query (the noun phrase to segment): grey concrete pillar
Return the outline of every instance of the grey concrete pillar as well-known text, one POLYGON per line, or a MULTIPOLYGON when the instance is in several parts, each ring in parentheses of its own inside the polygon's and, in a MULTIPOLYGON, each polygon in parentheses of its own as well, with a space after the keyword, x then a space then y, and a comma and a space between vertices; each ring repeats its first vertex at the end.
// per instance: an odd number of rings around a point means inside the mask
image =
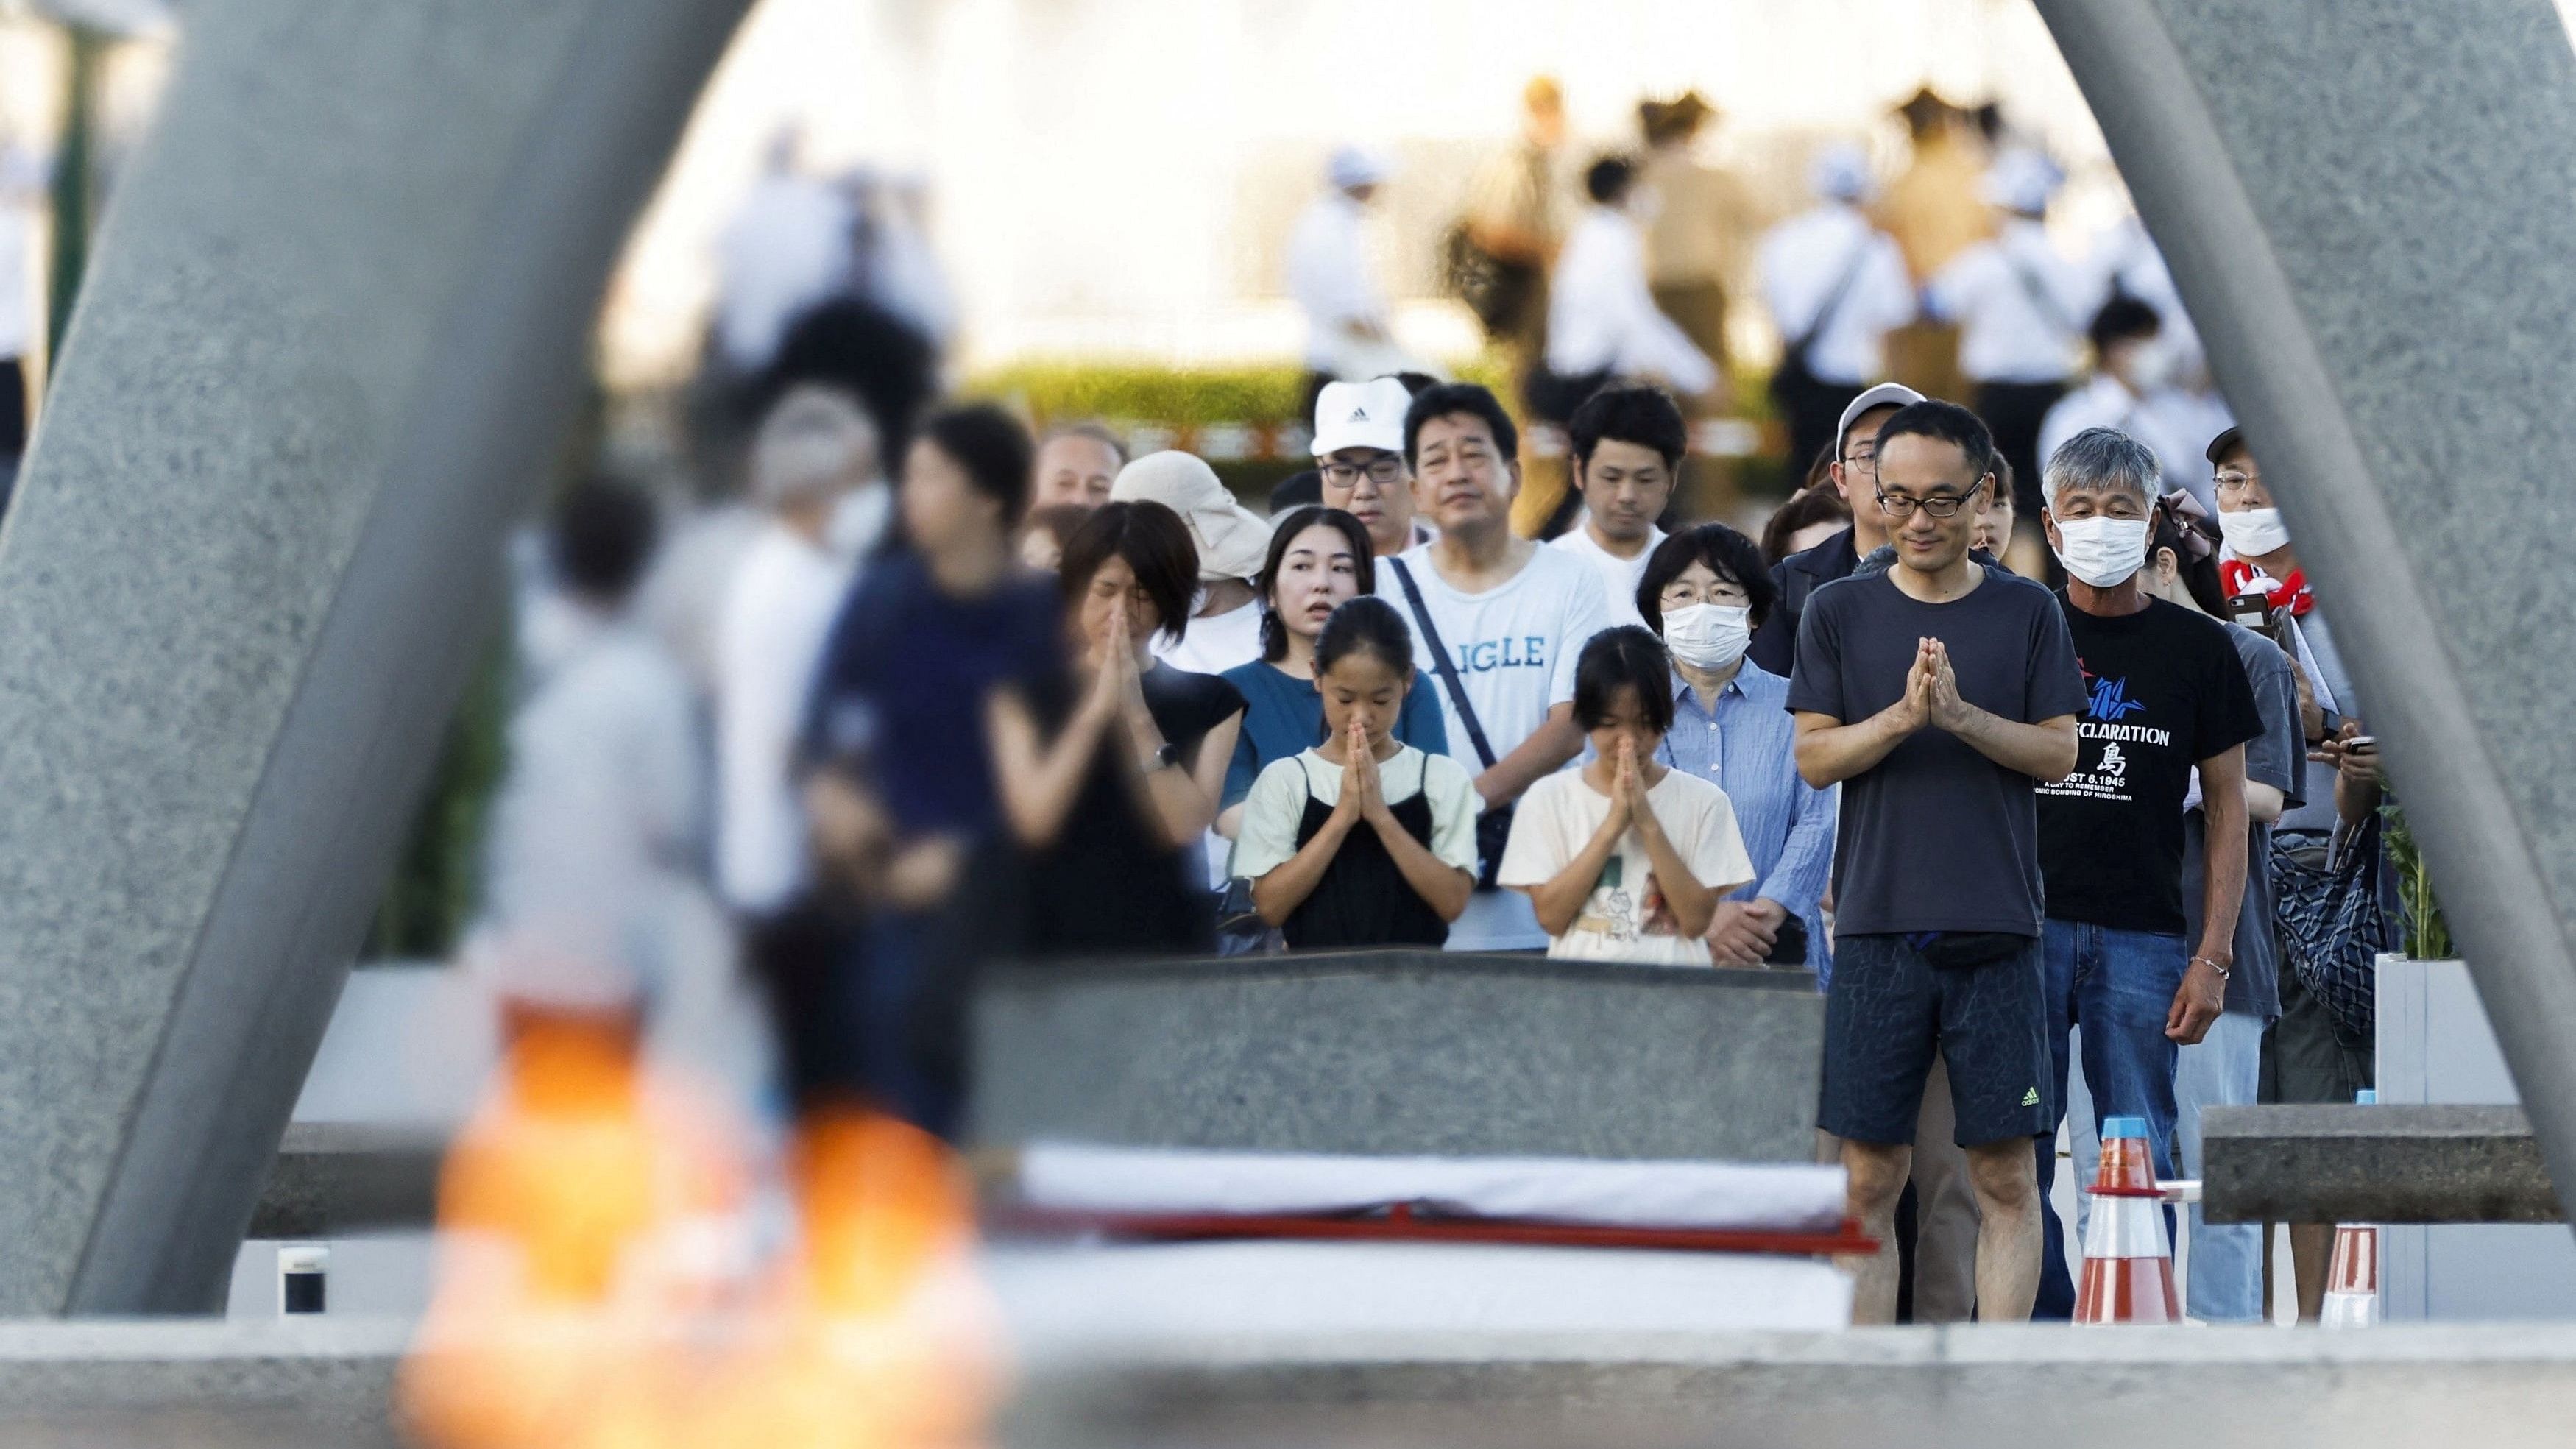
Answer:
POLYGON ((2576 264, 2576 55, 2546 0, 2038 0, 2171 266, 2332 621, 2506 1055, 2562 1197, 2576 1189, 2576 959, 2568 933, 2576 898, 2576 810, 2570 810, 2571 638, 2576 638, 2576 340, 2576 264))
POLYGON ((0 1236, 0 1315, 219 1310, 230 1262, 478 637, 506 522, 522 506, 569 411, 604 276, 746 0, 212 0, 187 7, 180 65, 151 139, 127 172, 99 243, 25 480, 0 536, 0 1236))

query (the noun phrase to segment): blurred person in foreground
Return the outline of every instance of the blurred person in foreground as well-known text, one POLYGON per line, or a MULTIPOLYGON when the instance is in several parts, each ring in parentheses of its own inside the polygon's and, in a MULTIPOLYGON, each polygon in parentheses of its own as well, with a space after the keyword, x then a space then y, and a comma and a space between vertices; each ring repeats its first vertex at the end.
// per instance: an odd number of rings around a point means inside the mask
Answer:
POLYGON ((1650 555, 1666 536, 1657 523, 1670 504, 1688 442, 1688 427, 1679 406, 1666 391, 1650 384, 1620 384, 1600 388, 1576 408, 1568 422, 1573 464, 1573 484, 1582 505, 1579 521, 1546 545, 1585 563, 1599 575, 1610 620, 1614 623, 1641 623, 1636 591, 1650 555))
MULTIPOLYGON (((2266 869, 2275 821, 2303 801, 2305 750, 2296 668, 2272 639, 2229 620, 2227 595, 2219 576, 2217 532, 2194 495, 2178 488, 2167 492, 2155 512, 2142 588, 2161 600, 2220 620, 2252 686, 2264 732, 2246 745, 2245 790, 2248 859, 2223 1012, 2200 1043, 2181 1047, 2175 1077, 2178 1167, 2186 1177, 2201 1174, 2201 1112, 2210 1105, 2249 1105, 2259 1100, 2263 1036, 2280 1014, 2280 965, 2272 890, 2266 869)), ((2208 1224, 2195 1204, 2191 1211, 2188 1298, 2192 1317, 2214 1322, 2264 1322, 2262 1224, 2208 1224)), ((2197 777, 2186 803, 2183 881, 2188 935, 2203 929, 2208 815, 2197 777)), ((2079 1181, 2091 1171, 2078 1159, 2079 1181)))
POLYGON ((1677 532, 1654 549, 1634 590, 1633 607, 1663 642, 1672 664, 1674 715, 1662 747, 1665 762, 1726 792, 1751 863, 1752 879, 1718 902, 1706 934, 1712 960, 1725 966, 1805 965, 1829 981, 1830 955, 1820 903, 1831 868, 1839 787, 1816 789, 1797 774, 1794 722, 1786 711, 1789 681, 1747 660, 1745 651, 1776 596, 1761 557, 1750 540, 1724 524, 1703 524, 1677 532))
POLYGON ((792 391, 770 410, 753 442, 750 495, 765 519, 734 571, 716 635, 717 883, 727 906, 755 922, 785 908, 807 883, 806 829, 793 778, 796 743, 823 644, 853 580, 858 553, 872 547, 887 525, 892 491, 879 472, 879 437, 870 417, 843 392, 808 384, 792 391), (859 515, 858 526, 835 523, 859 515))
POLYGON ((706 785, 693 690, 667 650, 633 618, 630 603, 657 539, 653 506, 638 490, 618 482, 590 479, 565 493, 548 534, 551 572, 568 620, 560 646, 545 660, 508 728, 510 769, 495 800, 488 841, 483 912, 465 949, 468 960, 508 966, 497 983, 505 998, 513 988, 512 969, 594 972, 582 981, 651 1016, 657 1049, 712 1085, 747 1098, 759 1069, 756 1014, 735 992, 729 940, 719 913, 693 870, 706 785))
POLYGON ((1492 392, 1474 384, 1446 384, 1416 395, 1406 415, 1405 457, 1416 477, 1416 492, 1440 532, 1435 541, 1380 562, 1377 592, 1403 610, 1415 634, 1416 656, 1442 686, 1443 726, 1452 755, 1474 775, 1479 799, 1479 889, 1449 935, 1450 950, 1529 950, 1548 945, 1527 896, 1494 888, 1515 802, 1534 782, 1555 772, 1578 752, 1583 738, 1571 720, 1576 660, 1585 642, 1609 624, 1599 576, 1573 559, 1515 535, 1509 522, 1520 479, 1517 429, 1492 392))
POLYGON ((1831 444, 1836 420, 1872 379, 1885 375, 1885 336, 1915 317, 1915 293, 1896 242, 1876 227, 1863 209, 1870 193, 1871 178, 1866 154, 1855 144, 1827 146, 1812 166, 1811 183, 1820 205, 1771 229, 1760 246, 1760 264, 1765 298, 1784 343, 1770 389, 1788 424, 1790 458, 1804 458, 1831 444))
POLYGON ((1439 947, 1472 894, 1476 869, 1476 795, 1464 768, 1445 754, 1409 745, 1397 738, 1398 725, 1422 690, 1406 625, 1393 607, 1372 595, 1345 598, 1324 621, 1309 651, 1323 717, 1320 743, 1271 761, 1250 788, 1242 814, 1236 872, 1252 880, 1256 908, 1293 949, 1363 948, 1403 944, 1439 947))
POLYGON ((1111 490, 1113 501, 1160 503, 1184 524, 1192 541, 1197 574, 1183 621, 1168 621, 1146 635, 1157 639, 1155 655, 1183 672, 1214 675, 1261 656, 1261 611, 1253 584, 1271 541, 1271 524, 1239 503, 1207 462, 1190 453, 1168 450, 1135 460, 1122 469, 1111 490))
POLYGON ((1851 511, 1838 492, 1830 486, 1829 463, 1827 476, 1817 484, 1803 489, 1778 507, 1764 525, 1760 546, 1767 565, 1774 568, 1791 555, 1816 547, 1850 526, 1851 511))
POLYGON ((1893 1214, 1906 1182, 1926 1077, 1935 1058, 1947 1064, 1957 1144, 1965 1150, 1981 1216, 1976 1275, 1980 1314, 1988 1322, 2027 1318, 2040 1271, 2041 1229, 2033 1144, 2050 1122, 2035 787, 2072 771, 2084 690, 2058 603, 2041 587, 1983 567, 1968 555, 1977 494, 1994 484, 1991 440, 1976 416, 1950 403, 1920 402, 1893 414, 1877 432, 1877 503, 1895 526, 1894 566, 1820 587, 1802 620, 1790 693, 1801 776, 1817 789, 1843 783, 1833 884, 1836 924, 1820 1126, 1841 1141, 1851 1212, 1882 1245, 1871 1257, 1844 1263, 1857 1279, 1855 1322, 1890 1322, 1897 1291, 1893 1214))
POLYGON ((1657 309, 1647 279, 1634 162, 1614 154, 1597 159, 1585 173, 1584 186, 1591 203, 1568 238, 1551 274, 1544 368, 1526 391, 1532 411, 1545 420, 1562 424, 1587 397, 1617 376, 1660 380, 1687 397, 1717 399, 1723 382, 1715 364, 1674 322, 1657 309))
POLYGON ((1171 509, 1151 501, 1117 501, 1094 512, 1068 543, 1058 579, 1076 668, 994 691, 986 712, 1000 801, 1012 837, 1024 853, 1022 949, 1029 955, 1204 954, 1214 951, 1214 912, 1190 849, 1211 826, 1245 706, 1240 692, 1220 677, 1178 669, 1150 652, 1157 634, 1179 640, 1192 624, 1187 609, 1200 567, 1190 533, 1171 509))
MULTIPOLYGON (((1336 509, 1309 507, 1279 518, 1257 586, 1263 609, 1261 657, 1226 671, 1223 676, 1243 696, 1247 706, 1220 797, 1219 833, 1239 836, 1244 802, 1260 775, 1276 762, 1313 748, 1329 728, 1317 672, 1316 649, 1322 627, 1344 602, 1375 591, 1378 572, 1369 534, 1356 517, 1336 509)), ((1440 755, 1449 753, 1436 683, 1416 670, 1387 733, 1397 743, 1440 755)))
POLYGON ((1414 480, 1403 453, 1404 421, 1414 393, 1395 377, 1383 377, 1360 383, 1338 382, 1325 385, 1313 407, 1313 454, 1316 460, 1321 504, 1352 514, 1367 528, 1375 555, 1390 556, 1430 541, 1434 531, 1418 520, 1414 480))
POLYGON ((1808 597, 1824 584, 1851 574, 1861 560, 1889 543, 1890 526, 1877 505, 1877 431, 1899 409, 1924 401, 1922 395, 1900 384, 1882 383, 1863 392, 1845 407, 1837 422, 1829 475, 1833 489, 1850 511, 1849 526, 1775 566, 1772 575, 1777 600, 1753 642, 1749 656, 1766 671, 1787 677, 1793 665, 1803 611, 1808 597))
POLYGON ((1925 288, 1926 311, 1961 328, 1960 367, 1974 387, 1974 407, 1992 429, 1998 451, 2017 478, 2016 506, 2022 516, 2035 518, 2041 507, 2039 434, 2048 411, 2067 393, 2087 328, 2101 301, 2091 277, 2058 252, 2045 230, 2045 215, 2062 177, 2054 163, 2035 151, 2015 148, 2000 155, 1981 184, 1985 198, 2006 215, 1998 236, 1962 251, 1925 288))
POLYGON ((1112 430, 1097 422, 1076 422, 1049 429, 1036 451, 1032 484, 1032 509, 1058 507, 1094 508, 1108 501, 1115 478, 1128 461, 1123 444, 1112 430))
POLYGON ((953 1131, 958 1104, 951 1017, 925 1028, 933 1002, 953 1002, 964 970, 1008 926, 1007 901, 987 898, 1009 862, 985 725, 989 700, 1003 689, 1046 688, 1063 670, 1055 589, 1018 566, 1014 536, 1028 497, 1032 448, 1025 429, 1001 409, 980 405, 945 410, 928 418, 908 453, 896 503, 905 545, 868 570, 841 611, 825 647, 806 721, 807 803, 819 853, 866 914, 858 944, 816 983, 809 999, 778 1003, 799 1086, 806 1093, 856 1093, 935 1133, 953 1131))
POLYGON ((2051 1131, 2035 1148, 2050 1247, 2037 1313, 2070 1317, 2076 1305, 2055 1212, 2044 1198, 2055 1174, 2054 1128, 2066 1113, 2071 1031, 2081 1026, 2082 1070, 2095 1118, 2142 1116, 2159 1180, 2174 1176, 2176 1052, 2203 1040, 2224 1009, 2245 872, 2245 745, 2264 733, 2244 665, 2216 620, 2149 595, 2142 583, 2158 490, 2156 457, 2143 443, 2111 428, 2092 428, 2068 440, 2048 461, 2042 523, 2069 579, 2059 598, 2087 690, 2076 770, 2037 787, 2040 854, 2045 890, 2044 956, 2049 1004, 2051 1131), (2208 823, 2201 930, 2189 937, 2184 906, 2185 806, 2196 777, 2208 823))
POLYGON ((1306 369, 1300 410, 1311 412, 1324 385, 1337 380, 1354 380, 1393 370, 1400 364, 1392 333, 1391 310, 1369 259, 1365 230, 1367 209, 1388 174, 1385 161, 1369 151, 1348 145, 1336 148, 1327 162, 1327 187, 1299 217, 1287 248, 1287 289, 1307 320, 1306 369))

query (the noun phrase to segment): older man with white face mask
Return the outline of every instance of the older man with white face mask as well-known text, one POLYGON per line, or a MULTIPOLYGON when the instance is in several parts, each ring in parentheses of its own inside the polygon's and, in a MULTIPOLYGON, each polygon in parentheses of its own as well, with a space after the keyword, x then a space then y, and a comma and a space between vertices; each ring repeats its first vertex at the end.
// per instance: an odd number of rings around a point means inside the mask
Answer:
MULTIPOLYGON (((2215 620, 2154 598, 2141 586, 2159 469, 2151 450, 2122 432, 2099 427, 2078 433, 2050 457, 2042 479, 2045 534, 2069 576, 2060 600, 2081 668, 2086 697, 2075 773, 2038 786, 2039 857, 2045 886, 2044 952, 2056 1117, 2065 1111, 2072 1027, 2083 1026, 2084 1077, 2097 1116, 2145 1117, 2158 1176, 2173 1176, 2177 1048, 2200 1041, 2222 1011, 2246 866, 2244 745, 2263 731, 2249 678, 2234 646, 2215 620), (2208 820, 2200 939, 2188 942, 2183 904, 2184 803, 2197 767, 2208 820)), ((2036 1317, 2074 1307, 2053 1212, 2036 1317)), ((2043 1197, 2055 1163, 2050 1137, 2039 1149, 2043 1197)))

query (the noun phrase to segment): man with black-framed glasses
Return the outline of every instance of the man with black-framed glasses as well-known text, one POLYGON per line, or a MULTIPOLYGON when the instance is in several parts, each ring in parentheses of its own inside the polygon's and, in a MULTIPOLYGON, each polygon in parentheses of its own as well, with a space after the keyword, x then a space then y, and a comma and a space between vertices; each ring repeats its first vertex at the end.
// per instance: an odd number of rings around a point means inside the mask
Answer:
POLYGON ((1413 395, 1402 380, 1390 375, 1364 382, 1335 382, 1323 386, 1316 404, 1312 447, 1319 475, 1319 502, 1352 513, 1364 525, 1377 557, 1389 557, 1431 539, 1431 530, 1417 523, 1412 473, 1404 457, 1404 419, 1413 395))
POLYGON ((1897 1294, 1893 1213, 1908 1177, 1924 1082, 1937 1056, 1948 1072, 1956 1144, 1964 1150, 1981 1217, 1976 1268, 1978 1315, 1987 1322, 2027 1318, 2038 1282, 2041 1230, 2032 1140, 2051 1126, 2035 792, 2037 782, 2062 780, 2075 766, 2083 688, 2067 625, 2051 593, 1970 557, 1978 500, 1996 483, 1993 444, 1981 420, 1954 404, 1926 400, 1898 410, 1876 433, 1876 502, 1888 519, 1896 562, 1818 588, 1801 623, 1788 706, 1796 717, 1799 771, 1812 787, 1843 784, 1833 884, 1836 932, 1819 1125, 1841 1141, 1851 1210, 1883 1246, 1856 1263, 1856 1322, 1890 1322, 1897 1294))

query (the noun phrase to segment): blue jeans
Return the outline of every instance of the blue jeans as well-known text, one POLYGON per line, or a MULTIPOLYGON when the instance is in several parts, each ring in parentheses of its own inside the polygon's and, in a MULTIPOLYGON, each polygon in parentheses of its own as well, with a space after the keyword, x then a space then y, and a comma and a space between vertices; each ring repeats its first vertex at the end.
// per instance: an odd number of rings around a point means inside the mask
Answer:
MULTIPOLYGON (((2160 1180, 2174 1177, 2177 1045, 2163 1033, 2189 960, 2184 937, 2122 930, 2052 919, 2043 924, 2044 981, 2047 1000, 2046 1030, 2052 1055, 2051 1133, 2038 1139, 2037 1156, 2045 1246, 2035 1318, 2071 1318, 2074 1286, 2065 1266, 2064 1229, 2047 1199, 2055 1173, 2054 1125, 2064 1120, 2071 1066, 2070 1031, 2080 1023, 2085 1084, 2091 1094, 2097 1132, 2104 1117, 2142 1116, 2147 1122, 2155 1171, 2160 1180)), ((2173 1223, 2167 1210, 2167 1239, 2172 1240, 2173 1223)))

